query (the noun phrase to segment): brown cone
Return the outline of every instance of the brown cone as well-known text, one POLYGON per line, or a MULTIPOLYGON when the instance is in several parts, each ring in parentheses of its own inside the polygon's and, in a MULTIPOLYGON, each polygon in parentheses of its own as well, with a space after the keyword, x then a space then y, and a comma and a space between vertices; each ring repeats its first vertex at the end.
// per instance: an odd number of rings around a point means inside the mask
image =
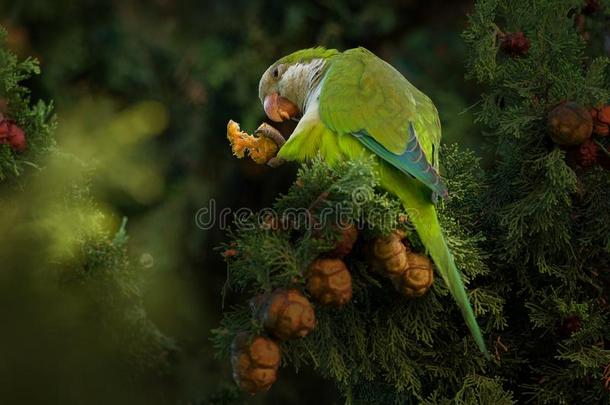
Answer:
POLYGON ((233 370, 233 377, 238 386, 244 391, 253 395, 258 392, 267 391, 277 379, 277 372, 280 362, 280 349, 277 343, 270 339, 262 336, 256 336, 252 337, 246 332, 241 332, 235 336, 231 348, 231 362, 233 370))
POLYGON ((407 255, 408 249, 401 240, 402 234, 394 233, 389 236, 375 239, 373 243, 372 253, 376 262, 376 269, 382 274, 388 277, 393 277, 401 274, 405 271, 407 264, 407 255))
POLYGON ((313 307, 309 300, 299 291, 295 289, 278 289, 271 293, 266 299, 264 303, 261 307, 260 314, 263 325, 267 331, 280 339, 285 340, 304 337, 314 329, 316 321, 313 307))
POLYGON ((337 306, 343 306, 352 299, 352 281, 351 276, 346 266, 342 260, 338 259, 317 259, 310 265, 307 275, 307 283, 306 288, 314 299, 324 305, 337 306))
POLYGON ((550 135, 552 139, 557 145, 568 146, 578 145, 590 138, 593 130, 593 119, 590 112, 582 106, 574 102, 570 101, 558 106, 548 113, 547 122, 550 135))
POLYGON ((427 256, 411 252, 409 248, 402 241, 403 235, 400 233, 394 233, 387 237, 379 238, 374 241, 372 251, 374 266, 378 272, 391 280, 396 289, 409 298, 414 298, 424 295, 428 290, 432 284, 434 279, 432 262, 427 256))
POLYGON ((408 264, 406 270, 400 275, 392 278, 392 281, 396 288, 404 295, 409 298, 414 298, 422 296, 428 291, 434 280, 433 266, 431 261, 427 256, 414 253, 408 253, 408 264))

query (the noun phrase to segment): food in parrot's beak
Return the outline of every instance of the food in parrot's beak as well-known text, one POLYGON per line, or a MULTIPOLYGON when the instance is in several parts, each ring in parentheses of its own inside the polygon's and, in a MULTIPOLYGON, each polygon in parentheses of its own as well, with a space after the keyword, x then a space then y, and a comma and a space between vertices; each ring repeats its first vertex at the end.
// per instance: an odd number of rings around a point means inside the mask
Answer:
POLYGON ((272 120, 276 122, 280 122, 294 118, 300 115, 300 109, 292 102, 276 93, 266 96, 264 100, 264 110, 267 116, 272 120))
POLYGON ((240 130, 239 124, 232 120, 230 120, 227 126, 227 137, 229 140, 232 148, 233 154, 239 158, 243 158, 247 151, 252 160, 258 164, 264 164, 271 160, 277 154, 278 146, 272 139, 265 137, 256 137, 240 130))

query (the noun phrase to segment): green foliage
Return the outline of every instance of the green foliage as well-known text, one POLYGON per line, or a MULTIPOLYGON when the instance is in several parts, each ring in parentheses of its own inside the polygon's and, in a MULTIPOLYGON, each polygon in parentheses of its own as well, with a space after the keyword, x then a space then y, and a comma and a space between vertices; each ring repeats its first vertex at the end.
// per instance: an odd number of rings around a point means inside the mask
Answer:
POLYGON ((169 372, 169 356, 177 349, 169 338, 163 335, 152 321, 148 318, 144 305, 141 287, 142 282, 141 277, 142 268, 131 263, 127 250, 127 238, 125 230, 126 220, 124 220, 122 226, 113 238, 109 238, 104 232, 91 235, 90 229, 84 230, 80 250, 73 260, 69 260, 62 266, 60 283, 75 294, 90 297, 90 309, 97 320, 107 325, 114 335, 114 343, 118 350, 117 355, 126 359, 127 363, 137 370, 162 374, 169 372))
MULTIPOLYGON (((361 229, 361 243, 348 258, 354 285, 354 299, 341 310, 316 307, 317 327, 307 338, 282 343, 283 359, 294 367, 313 366, 326 378, 334 379, 349 402, 360 403, 376 396, 376 402, 384 402, 376 391, 386 389, 389 402, 422 401, 430 395, 449 396, 458 391, 463 403, 472 403, 480 391, 489 391, 483 398, 511 398, 498 383, 479 379, 475 376, 484 369, 484 360, 469 338, 457 309, 441 280, 437 281, 427 296, 411 301, 405 299, 385 280, 371 272, 364 248, 372 239, 405 225, 398 221, 404 213, 398 201, 379 189, 374 167, 370 161, 343 162, 332 168, 318 159, 300 169, 298 179, 288 192, 277 200, 272 208, 280 227, 269 226, 269 222, 255 220, 271 212, 267 209, 253 216, 231 233, 231 242, 223 248, 236 250, 236 255, 227 257, 229 288, 255 295, 288 285, 303 288, 305 270, 315 258, 331 249, 336 238, 336 223, 353 222, 361 229), (306 214, 301 218, 311 222, 285 221, 295 209, 306 214), (460 355, 466 349, 468 356, 460 355)), ((453 147, 445 151, 448 183, 470 192, 456 195, 442 212, 443 224, 458 265, 469 280, 489 273, 480 246, 483 239, 474 226, 461 226, 453 211, 466 213, 471 208, 463 205, 483 189, 478 161, 473 154, 453 147)), ((263 328, 253 319, 247 306, 240 306, 227 313, 220 327, 214 331, 214 341, 219 354, 226 357, 233 336, 244 329, 260 334, 263 328)), ((506 324, 502 311, 503 301, 493 290, 480 286, 470 292, 477 314, 492 314, 484 324, 488 332, 506 324)), ((415 232, 408 235, 414 246, 419 246, 415 232)))
MULTIPOLYGON (((155 328, 127 321, 121 308, 143 320, 143 298, 157 320, 164 316, 163 331, 178 332, 183 351, 178 369, 183 401, 201 397, 229 378, 228 361, 213 362, 205 338, 221 304, 210 304, 223 283, 224 265, 208 251, 224 239, 218 229, 203 233, 192 225, 192 213, 213 195, 221 206, 264 206, 286 183, 290 170, 270 172, 232 159, 222 134, 229 117, 253 129, 264 116, 255 92, 258 79, 271 62, 298 49, 319 45, 341 49, 363 45, 389 61, 435 101, 443 122, 443 137, 476 148, 489 144, 484 174, 472 152, 445 150, 443 163, 451 198, 439 207, 448 239, 469 282, 469 293, 498 364, 472 368, 463 357, 475 355, 470 344, 457 347, 456 340, 467 336, 440 279, 423 302, 406 303, 382 280, 368 274, 364 257, 350 258, 358 294, 373 305, 341 313, 321 312, 324 328, 304 341, 284 348, 289 365, 313 364, 356 403, 607 403, 601 375, 608 360, 608 274, 610 242, 610 189, 606 170, 576 170, 565 164, 564 151, 553 146, 546 133, 546 112, 565 98, 587 105, 609 101, 608 60, 603 55, 610 4, 604 0, 604 10, 584 20, 585 35, 580 35, 577 20, 582 0, 479 0, 463 37, 467 48, 452 31, 462 26, 458 1, 323 2, 262 0, 222 2, 124 0, 109 7, 104 1, 14 0, 0 4, 0 15, 29 34, 19 53, 39 55, 46 74, 31 81, 37 97, 54 98, 62 110, 62 121, 90 123, 73 128, 74 138, 89 146, 93 138, 106 140, 108 149, 124 151, 123 128, 106 138, 105 125, 91 124, 115 118, 97 103, 81 102, 101 94, 120 110, 145 98, 162 101, 171 118, 164 136, 130 148, 127 163, 147 154, 167 181, 153 196, 113 195, 109 202, 130 214, 131 244, 155 253, 155 268, 144 270, 126 259, 123 245, 111 237, 119 225, 108 220, 92 234, 80 235, 74 230, 93 229, 90 223, 73 224, 74 216, 60 216, 67 226, 46 228, 64 197, 32 192, 17 200, 10 199, 9 180, 3 183, 0 207, 5 229, 23 228, 34 212, 42 221, 23 233, 5 232, 1 240, 3 308, 20 308, 3 328, 7 351, 1 380, 16 382, 12 393, 39 395, 28 402, 92 403, 153 402, 172 396, 155 378, 134 388, 134 372, 149 377, 140 367, 122 369, 123 361, 141 363, 130 355, 130 342, 151 342, 143 363, 164 366, 166 338, 155 339, 155 328), (524 31, 532 44, 528 57, 513 58, 499 51, 498 32, 524 31), (556 326, 573 314, 581 320, 582 330, 560 337, 556 326), (66 381, 84 381, 70 398, 48 398, 47 392, 65 393, 66 381), (389 343, 385 331, 406 347, 373 348, 369 357, 369 342, 389 343), (46 283, 61 265, 68 281, 55 292, 56 280, 46 283), (392 321, 366 336, 352 329, 374 330, 371 319, 392 321), (465 83, 459 61, 466 55, 468 76, 478 84, 465 83), (158 297, 136 280, 152 277, 158 297), (197 292, 198 300, 188 300, 180 283, 197 292), (474 115, 488 138, 485 142, 472 122, 474 115)), ((232 259, 226 301, 231 303, 291 280, 314 254, 330 245, 335 233, 323 228, 320 237, 299 229, 289 233, 237 228, 231 237, 243 241, 258 270, 232 259), (272 258, 251 246, 261 242, 280 255, 272 258)), ((46 134, 51 109, 27 101, 27 90, 22 86, 8 113, 26 130, 30 147, 23 155, 0 145, 0 173, 7 179, 31 182, 28 166, 46 166, 40 159, 52 142, 46 134)), ((330 390, 301 369, 298 379, 291 380, 285 368, 270 393, 248 401, 288 403, 330 390)), ((392 228, 371 214, 376 206, 389 213, 399 212, 398 203, 369 184, 376 180, 367 174, 353 177, 368 197, 355 218, 378 227, 364 232, 365 239, 392 228)), ((335 183, 326 167, 314 164, 319 173, 301 188, 293 188, 277 204, 306 208, 335 183)), ((234 330, 261 330, 245 307, 237 306, 223 319, 214 339, 225 355, 234 330)), ((14 86, 34 72, 33 64, 2 53, 0 86, 14 86)), ((204 403, 243 403, 233 389, 223 386, 204 403)), ((111 160, 108 164, 129 185, 138 184, 111 160)), ((328 198, 351 206, 352 196, 344 192, 328 198)), ((79 186, 69 191, 88 200, 89 188, 79 186)), ((41 173, 51 189, 59 178, 41 173)), ((353 188, 346 182, 335 190, 353 188)), ((323 198, 321 207, 334 207, 323 198)))
MULTIPOLYGON (((417 403, 506 404, 525 401, 545 404, 566 403, 601 403, 609 399, 601 376, 610 362, 608 298, 610 252, 609 248, 610 177, 603 168, 574 168, 566 162, 566 151, 553 143, 547 134, 547 113, 562 100, 573 100, 588 107, 610 102, 609 60, 596 54, 595 32, 587 33, 587 40, 574 20, 579 18, 581 1, 480 0, 463 35, 468 48, 468 75, 485 89, 474 115, 486 134, 496 161, 484 172, 475 154, 452 147, 443 148, 443 171, 452 197, 439 206, 442 225, 452 252, 469 285, 469 295, 497 357, 493 364, 484 364, 457 327, 455 309, 442 282, 437 281, 428 295, 411 303, 388 291, 388 284, 369 273, 362 245, 348 259, 355 283, 354 301, 340 311, 317 308, 318 326, 308 338, 281 344, 285 360, 296 368, 309 364, 337 383, 349 403, 417 403), (501 34, 522 31, 532 43, 527 55, 516 56, 500 51, 499 43, 501 34)), ((231 234, 237 256, 228 258, 228 286, 254 295, 284 285, 302 286, 302 275, 310 261, 330 247, 321 235, 298 229, 272 230, 257 226, 231 234), (256 246, 265 246, 271 257, 256 251, 256 246)), ((347 204, 355 213, 349 218, 365 228, 377 206, 350 207, 356 194, 364 188, 375 204, 386 200, 384 210, 397 218, 401 209, 391 196, 380 195, 372 169, 366 177, 357 176, 367 162, 353 162, 334 170, 318 161, 300 171, 298 183, 273 206, 281 214, 292 207, 302 207, 315 219, 321 195, 333 204, 347 204)), ((238 307, 226 317, 214 337, 219 352, 226 355, 231 337, 241 329, 261 333, 263 328, 252 319, 247 307, 238 307)), ((364 242, 391 229, 373 225, 363 236, 364 242)), ((585 27, 599 29, 603 13, 597 13, 585 27)), ((415 247, 419 244, 413 232, 408 236, 415 247)))
MULTIPOLYGON (((9 26, 9 42, 20 56, 37 55, 45 73, 29 81, 35 96, 54 100, 59 114, 58 143, 96 167, 92 190, 104 210, 119 211, 115 216, 129 215, 130 250, 149 253, 155 258, 142 288, 148 312, 165 333, 174 336, 184 350, 176 369, 187 400, 204 397, 226 381, 228 362, 215 360, 206 336, 218 322, 221 300, 215 300, 224 282, 225 265, 212 249, 226 238, 220 229, 203 231, 192 225, 193 213, 213 197, 220 207, 264 207, 293 180, 294 172, 287 168, 273 172, 233 159, 223 134, 229 117, 240 122, 243 128, 255 128, 265 116, 256 94, 259 77, 272 62, 299 49, 320 46, 343 49, 364 45, 407 74, 410 80, 432 97, 440 111, 445 139, 458 140, 476 149, 471 112, 465 111, 476 96, 475 89, 464 84, 461 64, 464 48, 457 32, 462 29, 466 0, 460 0, 447 7, 445 0, 419 1, 357 2, 349 0, 326 2, 262 0, 210 1, 125 0, 120 2, 56 0, 13 0, 0 3, 0 14, 9 26), (161 102, 168 112, 169 124, 161 136, 125 144, 134 132, 108 125, 122 116, 123 111, 148 99, 161 102), (153 189, 154 193, 140 193, 144 189, 153 189)), ((298 378, 282 377, 282 384, 254 402, 289 403, 299 400, 334 402, 338 396, 332 383, 317 380, 314 374, 298 378)))
POLYGON ((116 233, 116 226, 92 196, 91 186, 93 171, 76 157, 54 148, 52 107, 42 102, 30 105, 29 89, 20 83, 38 71, 38 65, 31 58, 21 62, 3 46, 5 31, 0 31, 0 99, 7 108, 0 111, 5 118, 15 121, 26 133, 27 151, 17 154, 7 145, 0 145, 0 188, 0 220, 4 230, 0 238, 0 257, 3 263, 0 286, 3 307, 10 309, 3 318, 3 336, 0 352, 0 380, 14 382, 0 386, 0 398, 9 403, 159 403, 171 400, 171 390, 164 386, 164 392, 142 388, 169 371, 169 358, 177 349, 148 317, 141 288, 144 268, 132 263, 128 251, 125 221, 116 233), (37 383, 36 389, 32 389, 32 380, 37 383), (79 382, 68 385, 66 381, 79 382))
POLYGON ((0 144, 0 181, 16 176, 22 173, 25 166, 34 165, 33 161, 37 160, 53 146, 53 139, 51 133, 55 124, 52 118, 53 107, 40 101, 32 105, 29 98, 29 90, 20 83, 31 76, 40 73, 38 63, 31 58, 21 61, 12 53, 4 47, 6 31, 0 26, 0 104, 6 105, 6 108, 0 107, 0 117, 13 120, 25 131, 26 137, 27 151, 22 154, 14 152, 8 144, 0 144))
MULTIPOLYGON (((607 344, 610 334, 608 311, 605 303, 608 296, 608 274, 604 271, 610 260, 608 245, 608 224, 610 176, 602 168, 576 169, 566 164, 565 151, 551 142, 546 129, 546 114, 561 101, 573 100, 587 107, 610 102, 609 59, 600 56, 594 41, 597 32, 586 33, 588 41, 577 28, 582 1, 520 1, 479 0, 464 37, 469 47, 468 63, 470 75, 486 89, 476 116, 488 135, 498 161, 489 173, 488 188, 483 204, 488 207, 485 218, 490 250, 493 254, 498 282, 510 287, 503 296, 511 304, 507 316, 511 320, 502 336, 509 351, 503 357, 503 366, 499 371, 520 400, 546 404, 567 403, 601 403, 609 398, 600 379, 610 355, 607 344), (532 44, 529 53, 521 57, 513 57, 498 50, 499 31, 510 32, 523 31, 532 44), (561 331, 561 325, 567 317, 576 317, 582 325, 573 333, 561 331)), ((585 28, 600 28, 603 12, 586 18, 585 28)))

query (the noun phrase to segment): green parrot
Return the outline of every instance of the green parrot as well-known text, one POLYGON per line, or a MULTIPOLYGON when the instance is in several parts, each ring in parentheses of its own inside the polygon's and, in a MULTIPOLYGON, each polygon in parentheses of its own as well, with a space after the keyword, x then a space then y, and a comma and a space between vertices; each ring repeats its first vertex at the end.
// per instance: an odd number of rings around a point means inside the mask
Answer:
POLYGON ((340 52, 336 50, 319 47, 297 51, 282 58, 270 66, 260 80, 259 95, 266 114, 272 120, 278 122, 290 119, 298 120, 297 126, 286 142, 279 141, 281 147, 273 164, 286 160, 303 161, 319 155, 329 163, 375 155, 381 187, 399 197, 419 236, 458 305, 468 327, 481 351, 488 355, 482 335, 477 323, 462 280, 443 236, 435 208, 436 198, 447 196, 447 190, 438 172, 438 153, 441 137, 441 128, 437 110, 432 101, 389 64, 362 47, 340 52))

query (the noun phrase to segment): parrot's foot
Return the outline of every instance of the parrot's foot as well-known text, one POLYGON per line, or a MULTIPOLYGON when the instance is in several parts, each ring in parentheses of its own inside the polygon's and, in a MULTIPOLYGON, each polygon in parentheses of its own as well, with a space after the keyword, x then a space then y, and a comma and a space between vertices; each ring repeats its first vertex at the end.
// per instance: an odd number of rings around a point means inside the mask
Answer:
POLYGON ((275 168, 282 165, 282 164, 286 163, 286 160, 282 158, 278 157, 273 157, 275 158, 271 158, 267 163, 267 165, 273 168, 275 168))
POLYGON ((257 129, 254 133, 254 135, 263 136, 268 138, 272 140, 277 144, 278 148, 282 147, 286 141, 279 131, 270 125, 266 123, 262 123, 257 129))
MULTIPOLYGON (((270 125, 266 123, 262 123, 254 133, 256 135, 264 137, 273 140, 279 149, 284 145, 286 141, 279 131, 270 125)), ((277 157, 272 157, 267 163, 268 166, 275 168, 285 163, 285 159, 277 157)))
MULTIPOLYGON (((258 164, 264 164, 274 160, 280 147, 275 135, 266 127, 262 130, 264 123, 256 132, 264 136, 255 137, 240 130, 239 124, 231 120, 227 126, 227 137, 229 140, 232 148, 233 154, 239 158, 243 158, 247 152, 251 159, 258 164)), ((283 139, 278 131, 279 137, 283 139)), ((273 129, 270 125, 269 128, 273 129)))

